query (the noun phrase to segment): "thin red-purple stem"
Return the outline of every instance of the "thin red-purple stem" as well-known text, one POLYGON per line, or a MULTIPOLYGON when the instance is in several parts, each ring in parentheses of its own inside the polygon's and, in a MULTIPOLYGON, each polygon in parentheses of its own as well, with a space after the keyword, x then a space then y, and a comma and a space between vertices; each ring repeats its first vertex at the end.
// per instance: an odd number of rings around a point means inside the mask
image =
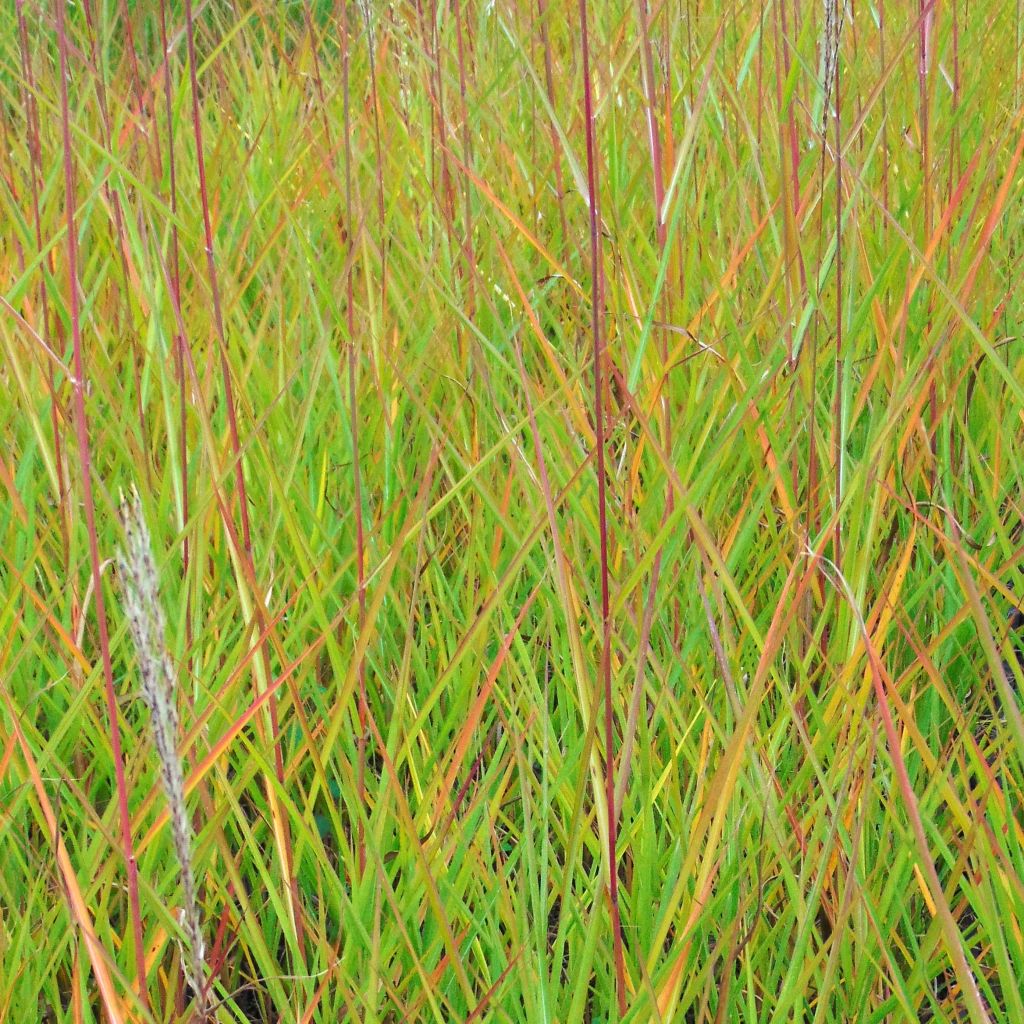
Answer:
POLYGON ((930 131, 928 81, 930 58, 929 47, 932 24, 934 17, 934 0, 919 0, 919 17, 918 22, 919 44, 918 76, 921 135, 921 154, 923 182, 924 241, 927 243, 931 235, 932 212, 930 150, 930 131))
MULTIPOLYGON (((438 0, 431 0, 429 13, 421 0, 417 0, 416 6, 419 17, 424 50, 427 60, 427 89, 433 112, 431 146, 431 184, 443 217, 445 232, 452 250, 460 246, 461 242, 456 236, 454 224, 454 199, 451 172, 449 166, 449 151, 445 141, 448 135, 444 101, 443 78, 441 72, 440 46, 437 35, 438 13, 438 0)), ((465 361, 465 334, 460 329, 457 333, 461 363, 465 361)))
POLYGON ((765 11, 765 0, 759 0, 757 65, 757 99, 756 122, 756 135, 758 151, 760 151, 762 144, 762 130, 764 99, 763 72, 764 56, 764 33, 765 11))
MULTIPOLYGON (((785 132, 783 126, 784 109, 783 104, 783 85, 788 64, 787 52, 782 39, 784 17, 782 11, 783 4, 777 5, 778 15, 773 21, 774 38, 776 55, 775 68, 775 87, 779 121, 779 129, 780 163, 783 177, 782 186, 785 191, 786 185, 786 173, 785 132)), ((784 321, 786 338, 787 360, 790 367, 794 365, 795 357, 793 319, 793 310, 796 303, 790 269, 792 259, 791 250, 793 243, 791 236, 791 218, 784 215, 783 233, 786 270, 783 276, 786 305, 784 321)), ((788 206, 790 201, 788 194, 783 194, 782 202, 788 206)))
MULTIPOLYGON (((27 148, 29 153, 32 208, 34 230, 38 253, 42 254, 44 250, 39 197, 43 178, 39 117, 35 93, 36 87, 30 53, 27 26, 24 15, 24 0, 16 0, 16 6, 23 77, 23 98, 25 107, 27 148)), ((69 532, 64 499, 67 487, 64 477, 63 448, 60 425, 61 413, 57 396, 52 360, 47 360, 47 380, 50 398, 51 425, 53 433, 58 515, 63 542, 64 566, 68 568, 69 552, 69 532)), ((46 273, 40 273, 39 278, 40 312, 38 330, 45 343, 49 344, 49 298, 46 273)))
MULTIPOLYGON (((365 538, 362 511, 356 384, 358 359, 355 347, 354 294, 353 278, 356 246, 360 232, 354 225, 351 178, 351 119, 349 89, 350 41, 347 16, 343 8, 338 10, 337 17, 342 26, 343 93, 345 152, 344 176, 345 188, 345 221, 339 223, 341 245, 348 244, 349 254, 346 278, 346 301, 347 355, 349 379, 350 428, 353 441, 353 480, 356 521, 356 543, 358 628, 361 635, 365 627, 366 612, 365 589, 365 538)), ((365 657, 359 654, 357 708, 358 720, 357 751, 357 792, 360 803, 365 805, 366 753, 368 734, 368 701, 366 687, 365 657)), ((304 7, 314 68, 314 79, 318 94, 327 149, 333 170, 335 164, 335 151, 317 54, 318 45, 311 9, 307 0, 304 7)), ((365 816, 360 815, 357 824, 357 861, 360 874, 365 872, 366 865, 365 816)), ((369 21, 365 20, 366 29, 369 34, 369 21)))
MULTIPOLYGON (((201 208, 203 217, 206 260, 215 330, 224 390, 225 407, 233 458, 242 547, 242 562, 254 592, 254 613, 261 632, 264 621, 262 605, 258 595, 253 559, 247 495, 234 396, 229 363, 216 264, 208 188, 206 175, 195 45, 195 35, 192 0, 185 0, 186 36, 192 104, 192 112, 201 208)), ((286 818, 281 821, 284 848, 282 852, 292 896, 297 945, 301 954, 305 948, 297 880, 292 869, 290 834, 286 818)), ((273 744, 275 774, 280 785, 284 783, 284 762, 279 730, 276 695, 271 695, 267 705, 273 744)), ((261 649, 267 679, 272 675, 268 653, 261 649)))
MULTIPOLYGON (((667 227, 665 221, 662 147, 656 116, 657 93, 650 33, 650 14, 647 0, 637 0, 637 15, 641 31, 642 71, 649 152, 652 165, 652 182, 657 246, 660 260, 666 259, 667 227)), ((616 788, 616 823, 630 773, 630 761, 638 723, 654 608, 662 566, 663 549, 659 548, 655 555, 645 598, 641 598, 641 632, 633 690, 621 749, 622 773, 616 788)), ((671 406, 666 394, 662 399, 663 444, 666 451, 671 451, 671 406)), ((668 487, 661 523, 665 523, 674 510, 674 489, 668 487)), ((668 332, 662 332, 662 373, 668 373, 669 351, 668 332)), ((662 299, 664 311, 663 322, 670 320, 667 297, 662 299)))
POLYGON ((117 695, 114 684, 91 481, 91 456, 85 404, 85 375, 79 302, 78 257, 75 215, 75 180, 71 141, 68 87, 68 47, 63 0, 56 0, 56 25, 59 51, 61 120, 66 217, 69 296, 69 312, 72 334, 74 377, 73 384, 74 416, 83 489, 93 592, 105 686, 112 757, 114 765, 122 849, 126 864, 130 921, 135 953, 137 982, 140 1000, 148 1007, 144 940, 138 884, 138 871, 131 832, 128 789, 121 744, 117 695))
MULTIPOLYGON (((91 50, 96 94, 99 108, 103 142, 112 157, 114 153, 114 139, 109 110, 100 49, 100 29, 93 14, 91 0, 82 0, 82 8, 85 16, 91 50)), ((128 260, 128 244, 120 192, 110 184, 110 172, 104 176, 103 187, 104 194, 112 211, 117 239, 121 285, 125 295, 130 294, 132 289, 128 260)), ((145 420, 142 402, 142 386, 137 347, 134 346, 133 370, 136 400, 136 413, 139 423, 140 436, 145 437, 145 420)), ((143 465, 148 477, 150 470, 148 458, 143 465)))
POLYGON ((842 30, 842 9, 841 0, 832 0, 836 5, 832 71, 835 95, 834 110, 836 206, 835 215, 836 249, 836 292, 835 392, 833 414, 833 453, 835 480, 835 507, 837 511, 834 530, 833 557, 836 565, 841 569, 841 526, 838 512, 842 504, 842 414, 844 365, 843 360, 843 297, 842 224, 843 204, 842 185, 841 76, 839 46, 842 30))
POLYGON ((603 277, 600 244, 600 218, 597 173, 597 159, 588 34, 587 0, 579 0, 583 75, 589 209, 593 352, 594 402, 599 519, 602 633, 600 663, 600 676, 603 686, 605 757, 605 792, 607 805, 609 902, 611 910, 618 1007, 620 1016, 626 1013, 625 967, 618 896, 617 817, 615 810, 614 719, 611 673, 611 621, 609 575, 609 537, 607 512, 604 405, 605 357, 602 327, 603 277))
MULTIPOLYGON (((888 123, 887 89, 883 83, 881 94, 882 120, 882 144, 881 148, 882 162, 882 208, 885 213, 889 213, 889 154, 888 133, 885 127, 888 123)), ((885 43, 885 0, 879 0, 878 7, 879 64, 880 72, 884 74, 886 66, 885 43)), ((881 220, 884 232, 888 232, 889 217, 883 216, 881 220)))
MULTIPOLYGON (((347 260, 346 289, 346 316, 350 427, 353 449, 353 497, 356 532, 356 546, 358 625, 360 636, 364 632, 366 620, 365 539, 362 509, 357 386, 358 355, 356 350, 355 311, 353 277, 354 257, 347 260)), ((343 15, 343 95, 345 130, 344 167, 346 218, 350 252, 354 255, 359 233, 354 227, 351 166, 350 43, 347 21, 343 15)), ((369 712, 366 681, 365 658, 360 656, 358 668, 358 710, 359 732, 357 739, 357 791, 360 804, 365 807, 366 752, 369 712)), ((359 816, 358 828, 358 861, 360 874, 366 869, 366 847, 363 815, 359 816)))
MULTIPOLYGON (((460 0, 454 0, 454 15, 456 31, 460 99, 462 122, 463 163, 466 169, 472 168, 472 151, 469 120, 462 21, 460 0)), ((464 253, 468 268, 468 304, 467 317, 472 320, 475 310, 475 282, 476 260, 474 252, 471 207, 471 183, 468 177, 464 175, 464 253)))
MULTIPOLYGON (((932 233, 932 200, 930 124, 929 110, 928 79, 930 60, 930 40, 935 0, 919 0, 919 11, 918 28, 919 38, 918 73, 923 203, 923 242, 927 245, 932 233)), ((933 455, 937 453, 938 397, 934 375, 929 378, 929 436, 933 455)), ((936 462, 933 466, 933 474, 938 472, 936 462)), ((927 323, 930 329, 930 316, 927 323)))
MULTIPOLYGON (((959 22, 956 3, 951 5, 952 29, 952 52, 953 78, 950 121, 952 126, 950 137, 950 149, 948 190, 951 198, 955 185, 955 179, 962 170, 962 162, 960 148, 960 68, 959 45, 959 22)), ((949 247, 949 253, 951 258, 953 247, 949 247)), ((952 264, 948 274, 953 275, 952 264)))
MULTIPOLYGON (((383 179, 383 161, 377 79, 376 58, 371 21, 371 10, 368 4, 363 7, 369 67, 371 101, 374 113, 373 123, 374 128, 376 192, 378 223, 378 237, 383 240, 385 236, 385 213, 383 179)), ((381 263, 380 280, 381 317, 384 316, 388 286, 388 249, 382 242, 380 248, 380 259, 381 263)), ((389 423, 389 416, 385 412, 385 421, 389 423)))

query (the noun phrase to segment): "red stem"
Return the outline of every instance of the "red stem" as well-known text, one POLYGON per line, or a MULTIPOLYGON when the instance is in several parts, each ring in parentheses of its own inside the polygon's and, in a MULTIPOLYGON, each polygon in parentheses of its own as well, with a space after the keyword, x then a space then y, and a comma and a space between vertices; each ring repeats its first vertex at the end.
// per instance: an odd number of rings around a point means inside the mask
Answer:
POLYGON ((584 102, 589 206, 594 384, 594 405, 599 517, 602 633, 600 665, 604 704, 605 786, 607 807, 609 898, 612 921, 618 1007, 620 1016, 626 1013, 625 968, 618 897, 617 844, 617 816, 615 811, 614 758, 614 722, 610 657, 611 639, 605 446, 604 401, 604 345, 602 331, 603 278, 600 245, 600 221, 597 176, 597 159, 590 66, 586 0, 579 0, 584 90, 584 102))
POLYGON ((68 49, 63 0, 55 1, 60 70, 61 112, 67 239, 69 294, 69 311, 72 333, 74 376, 73 384, 75 424, 83 486, 92 582, 106 695, 112 756, 114 766, 122 848, 126 863, 130 919, 135 952, 137 980, 140 999, 148 1007, 145 962, 145 951, 138 883, 138 872, 131 832, 127 782, 121 744, 117 696, 114 684, 91 482, 91 460, 84 394, 85 385, 79 300, 78 259, 75 217, 75 184, 71 140, 68 89, 68 49))
MULTIPOLYGON (((16 6, 23 77, 23 96, 25 107, 27 148, 29 153, 32 207, 35 238, 39 254, 44 251, 39 198, 43 179, 38 107, 35 97, 36 86, 29 51, 28 31, 24 15, 24 0, 16 0, 16 6)), ((52 361, 47 359, 47 382, 50 394, 51 424, 53 435, 55 472, 56 476, 58 515, 63 543, 63 565, 68 570, 70 556, 69 529, 65 499, 67 487, 64 477, 64 460, 60 423, 62 415, 66 418, 66 410, 61 409, 57 394, 52 361)), ((42 272, 39 284, 40 304, 39 333, 46 343, 50 343, 49 327, 50 323, 47 275, 42 272)))
POLYGON ((841 38, 843 13, 840 0, 834 0, 838 9, 835 14, 835 40, 829 43, 834 46, 833 73, 835 94, 834 113, 836 175, 836 207, 835 220, 836 242, 836 324, 835 369, 835 393, 833 415, 833 454, 835 478, 835 501, 836 517, 833 546, 833 557, 836 565, 841 569, 841 527, 839 513, 842 503, 842 396, 844 370, 843 357, 843 334, 842 215, 843 211, 842 178, 841 98, 840 87, 841 80, 839 42, 841 38))
MULTIPOLYGON (((362 509, 357 388, 356 379, 358 364, 355 329, 353 276, 354 258, 349 258, 346 279, 346 300, 347 354, 349 377, 350 426, 353 449, 353 496, 356 530, 356 547, 358 614, 358 626, 360 634, 364 632, 366 617, 365 582, 365 541, 362 509)), ((345 163, 344 170, 347 230, 350 249, 354 255, 359 232, 355 228, 353 214, 351 167, 351 131, 349 79, 350 54, 348 27, 343 15, 343 95, 345 130, 345 163)), ((357 739, 357 785, 359 804, 365 808, 366 751, 369 713, 366 681, 365 658, 361 657, 358 668, 358 710, 359 732, 357 739)), ((358 861, 360 873, 366 872, 366 849, 363 816, 360 815, 358 827, 358 861)))
MULTIPOLYGON (((82 7, 86 22, 93 65, 92 70, 99 109, 103 143, 109 153, 114 154, 114 140, 103 73, 99 38, 102 30, 93 16, 91 0, 82 0, 82 7)), ((128 244, 123 210, 119 190, 111 185, 111 173, 104 174, 103 191, 112 211, 117 240, 121 286, 125 294, 130 294, 132 287, 128 258, 128 244)), ((142 404, 142 386, 137 344, 134 348, 133 363, 136 403, 136 413, 139 424, 140 438, 144 439, 146 435, 144 410, 142 404)), ((147 458, 142 466, 148 478, 150 472, 150 464, 147 458)), ((144 443, 143 450, 148 450, 144 443)))
MULTIPOLYGON (((192 103, 192 111, 207 266, 217 343, 224 390, 225 406, 231 444, 241 533, 243 567, 254 595, 254 613, 258 629, 263 633, 264 617, 262 603, 257 585, 253 560, 247 496, 233 388, 227 354, 227 347, 214 251, 214 243, 205 165, 197 71, 197 64, 192 0, 185 0, 186 36, 192 103)), ((282 824, 284 848, 282 852, 292 897, 296 938, 300 954, 304 951, 304 932, 299 904, 297 879, 292 869, 290 835, 285 819, 282 824)), ((274 757, 275 776, 280 784, 284 782, 284 762, 279 729, 276 697, 272 694, 267 703, 274 757)), ((270 662, 265 649, 261 648, 266 678, 272 678, 270 662)))

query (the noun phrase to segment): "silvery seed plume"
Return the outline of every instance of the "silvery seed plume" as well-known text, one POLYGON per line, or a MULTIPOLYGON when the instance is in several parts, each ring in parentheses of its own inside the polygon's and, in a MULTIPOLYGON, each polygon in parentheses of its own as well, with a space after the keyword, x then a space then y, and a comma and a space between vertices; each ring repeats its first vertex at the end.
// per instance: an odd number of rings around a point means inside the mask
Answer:
POLYGON ((149 536, 138 495, 133 489, 131 498, 122 495, 120 513, 125 535, 125 546, 117 553, 125 612, 138 657, 142 696, 150 714, 154 743, 160 764, 160 774, 167 797, 173 842, 180 869, 183 898, 182 924, 188 948, 187 979, 196 997, 199 1019, 205 1018, 204 943, 197 904, 195 879, 192 864, 192 830, 185 803, 183 771, 176 743, 178 724, 175 697, 175 673, 166 648, 164 618, 158 595, 158 579, 149 536))
POLYGON ((835 102, 832 96, 833 78, 837 70, 840 39, 844 14, 845 0, 824 0, 824 23, 821 41, 822 57, 824 66, 822 79, 826 98, 826 116, 828 112, 828 105, 835 102))

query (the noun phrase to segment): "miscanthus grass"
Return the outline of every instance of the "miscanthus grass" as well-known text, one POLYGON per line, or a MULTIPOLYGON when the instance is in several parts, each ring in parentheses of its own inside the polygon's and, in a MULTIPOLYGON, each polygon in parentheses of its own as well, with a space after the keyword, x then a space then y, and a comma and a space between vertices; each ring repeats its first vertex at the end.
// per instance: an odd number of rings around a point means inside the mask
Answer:
POLYGON ((172 840, 180 874, 182 902, 180 917, 185 943, 183 966, 197 1004, 196 1019, 205 1020, 206 990, 205 949, 193 861, 193 831, 186 804, 182 761, 178 750, 179 722, 177 708, 177 677, 167 649, 164 613, 160 602, 158 577, 149 534, 138 493, 120 497, 120 517, 124 533, 124 545, 117 553, 124 612, 137 655, 140 692, 149 713, 153 744, 159 764, 159 773, 166 796, 172 840))
POLYGON ((12 0, 0 10, 0 1021, 60 1022, 364 1024, 892 1024, 1024 1022, 1024 722, 1021 708, 1024 557, 1024 16, 1016 2, 967 0, 414 0, 12 0))

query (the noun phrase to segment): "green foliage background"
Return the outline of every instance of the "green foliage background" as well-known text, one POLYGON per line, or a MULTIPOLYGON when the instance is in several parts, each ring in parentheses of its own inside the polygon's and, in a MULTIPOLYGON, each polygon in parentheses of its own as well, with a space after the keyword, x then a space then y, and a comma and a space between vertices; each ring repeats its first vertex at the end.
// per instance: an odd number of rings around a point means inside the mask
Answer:
POLYGON ((91 0, 65 9, 78 312, 72 311, 57 8, 18 0, 0 12, 2 299, 0 314, 0 785, 3 819, 0 1017, 12 1020, 190 1020, 178 944, 178 872, 115 572, 118 492, 138 488, 153 536, 178 698, 216 1021, 844 1022, 1024 1020, 1019 968, 1024 961, 1023 727, 999 667, 1013 652, 1006 614, 1019 599, 1024 351, 1021 340, 1021 21, 1013 4, 589 3, 593 122, 584 117, 580 8, 568 2, 196 2, 192 93, 185 5, 91 0), (607 561, 602 565, 593 381, 596 323, 605 414, 607 561), (592 305, 587 130, 597 150, 601 303, 592 305), (83 414, 93 496, 84 493, 73 353, 81 334, 83 414), (107 650, 123 759, 115 757, 103 651, 107 650), (610 662, 612 745, 605 730, 601 656, 610 662), (825 81, 826 53, 838 43, 838 92, 825 81), (127 854, 137 858, 139 955, 127 854), (119 778, 129 806, 127 850, 117 800, 119 778), (603 574, 611 587, 607 642, 600 599, 603 574), (609 901, 610 870, 618 874, 619 931, 609 901), (100 633, 93 540, 109 642, 100 633), (608 775, 618 836, 609 853, 608 775))

